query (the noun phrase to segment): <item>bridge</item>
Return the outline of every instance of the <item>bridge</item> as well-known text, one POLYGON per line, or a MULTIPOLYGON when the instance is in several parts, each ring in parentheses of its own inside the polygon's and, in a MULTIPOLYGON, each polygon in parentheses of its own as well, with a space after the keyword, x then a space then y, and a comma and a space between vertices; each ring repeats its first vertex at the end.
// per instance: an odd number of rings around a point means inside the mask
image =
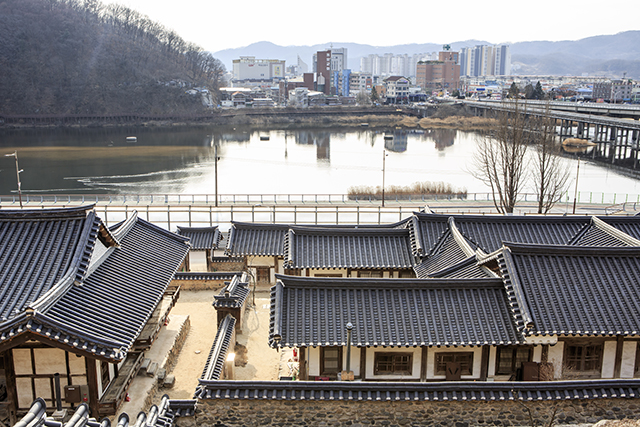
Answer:
MULTIPOLYGON (((625 110, 627 118, 612 117, 600 114, 591 114, 561 109, 557 105, 566 103, 535 101, 521 101, 521 111, 525 114, 537 117, 549 117, 555 125, 558 134, 562 139, 572 137, 587 140, 597 144, 590 154, 593 159, 630 168, 637 169, 640 146, 640 121, 630 117, 637 114, 640 118, 640 108, 636 106, 616 106, 615 114, 622 115, 625 110)), ((512 101, 501 101, 495 102, 463 100, 462 104, 471 110, 477 116, 494 116, 500 112, 512 112, 514 108, 512 101)), ((598 109, 597 103, 588 108, 598 109)), ((599 111, 604 114, 604 109, 599 111)))

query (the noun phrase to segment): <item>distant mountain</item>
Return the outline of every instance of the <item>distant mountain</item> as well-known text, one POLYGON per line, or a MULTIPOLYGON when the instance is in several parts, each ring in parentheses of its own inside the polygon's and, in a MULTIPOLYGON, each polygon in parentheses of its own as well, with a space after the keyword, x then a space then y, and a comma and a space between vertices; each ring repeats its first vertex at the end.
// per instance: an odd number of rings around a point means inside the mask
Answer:
MULTIPOLYGON (((640 79, 640 31, 628 31, 612 35, 605 35, 590 37, 574 41, 537 41, 513 43, 511 47, 513 70, 514 74, 527 75, 535 74, 542 75, 581 75, 586 72, 591 76, 597 76, 621 77, 625 71, 628 78, 640 79)), ((310 46, 281 46, 268 42, 259 42, 240 48, 223 50, 213 53, 228 69, 232 71, 232 61, 242 56, 254 56, 259 59, 284 59, 287 65, 296 64, 298 55, 312 69, 312 57, 315 52, 329 48, 331 46, 348 48, 348 66, 357 72, 360 68, 360 58, 372 54, 382 55, 386 53, 414 55, 412 54, 436 52, 442 50, 442 45, 434 43, 412 44, 389 46, 375 46, 363 44, 335 42, 310 46)), ((479 40, 469 40, 450 43, 452 51, 458 51, 462 48, 491 43, 479 40)))

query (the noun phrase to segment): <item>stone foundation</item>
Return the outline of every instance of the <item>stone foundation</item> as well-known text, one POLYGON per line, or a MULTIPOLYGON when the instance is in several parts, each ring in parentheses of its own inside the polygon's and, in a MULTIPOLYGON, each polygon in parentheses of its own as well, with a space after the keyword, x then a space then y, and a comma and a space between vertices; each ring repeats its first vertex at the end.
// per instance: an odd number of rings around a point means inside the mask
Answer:
POLYGON ((489 426, 525 426, 540 425, 569 424, 594 423, 602 419, 640 419, 640 398, 615 398, 606 399, 520 402, 516 401, 463 402, 369 401, 363 402, 325 401, 245 400, 232 399, 198 400, 196 416, 176 419, 178 427, 213 426, 373 426, 445 426, 450 427, 489 426))

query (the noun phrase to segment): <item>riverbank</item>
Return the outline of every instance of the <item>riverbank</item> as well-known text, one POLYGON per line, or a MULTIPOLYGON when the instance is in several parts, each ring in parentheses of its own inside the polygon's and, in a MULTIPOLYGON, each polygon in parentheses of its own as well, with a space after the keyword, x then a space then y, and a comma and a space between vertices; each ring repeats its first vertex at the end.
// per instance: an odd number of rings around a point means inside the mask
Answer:
POLYGON ((464 130, 482 130, 495 126, 495 120, 473 116, 461 106, 448 106, 434 106, 425 112, 430 116, 421 118, 417 117, 417 111, 407 108, 387 107, 330 107, 299 109, 287 108, 262 108, 223 110, 218 110, 208 115, 194 116, 146 116, 140 115, 106 116, 0 116, 0 130, 30 129, 39 128, 89 128, 138 127, 158 128, 224 126, 234 127, 241 126, 251 129, 297 129, 304 128, 367 127, 379 129, 397 128, 416 129, 446 128, 464 130))

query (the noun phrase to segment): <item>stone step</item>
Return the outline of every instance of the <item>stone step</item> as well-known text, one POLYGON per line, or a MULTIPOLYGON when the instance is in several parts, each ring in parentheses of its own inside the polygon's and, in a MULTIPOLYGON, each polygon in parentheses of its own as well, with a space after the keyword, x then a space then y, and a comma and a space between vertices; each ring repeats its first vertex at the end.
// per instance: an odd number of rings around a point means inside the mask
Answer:
POLYGON ((140 368, 138 372, 138 375, 146 375, 147 370, 151 362, 151 359, 147 358, 143 358, 140 368))
POLYGON ((156 362, 151 362, 146 371, 146 375, 150 377, 154 377, 158 369, 158 363, 156 362))

